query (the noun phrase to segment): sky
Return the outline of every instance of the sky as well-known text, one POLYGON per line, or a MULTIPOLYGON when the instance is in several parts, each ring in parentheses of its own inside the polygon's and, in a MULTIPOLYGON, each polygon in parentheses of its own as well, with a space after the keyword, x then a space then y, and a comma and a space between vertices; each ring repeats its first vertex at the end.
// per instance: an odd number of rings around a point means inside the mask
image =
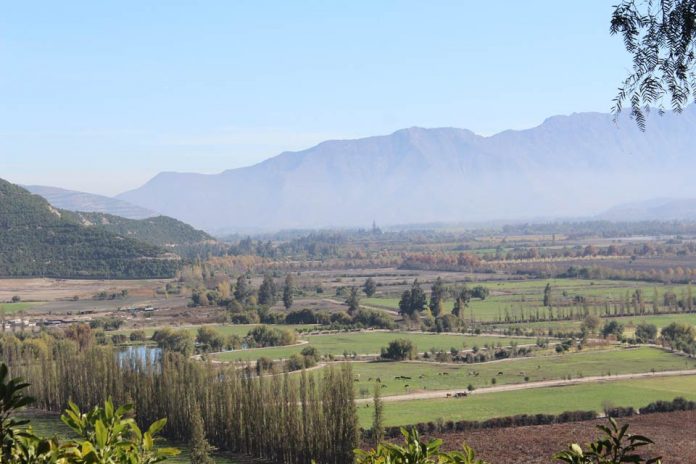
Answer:
POLYGON ((609 110, 618 85, 631 64, 619 38, 608 35, 613 0, 401 1, 380 0, 318 1, 209 0, 115 1, 72 0, 65 2, 25 0, 0 6, 0 177, 21 184, 48 185, 109 195, 138 187, 160 171, 213 173, 252 164, 284 151, 305 149, 324 140, 386 134, 405 127, 462 127, 483 135, 536 126, 550 115, 609 110))

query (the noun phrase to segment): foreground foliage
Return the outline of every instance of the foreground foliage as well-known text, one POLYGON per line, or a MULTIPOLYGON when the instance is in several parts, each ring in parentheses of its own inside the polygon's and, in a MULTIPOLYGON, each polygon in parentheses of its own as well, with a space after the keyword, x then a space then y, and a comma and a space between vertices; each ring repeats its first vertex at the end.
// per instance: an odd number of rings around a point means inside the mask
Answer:
POLYGON ((464 445, 462 451, 445 452, 440 450, 443 442, 439 439, 432 439, 426 442, 421 440, 418 431, 414 429, 409 430, 401 429, 404 437, 404 446, 390 443, 380 443, 377 448, 369 451, 356 450, 357 464, 485 464, 485 462, 476 458, 475 453, 470 447, 464 445))
POLYGON ((177 455, 179 451, 173 448, 157 448, 154 443, 155 436, 166 425, 166 418, 155 421, 144 433, 138 426, 132 416, 133 405, 127 405, 116 408, 110 400, 105 401, 103 407, 98 406, 86 413, 81 412, 78 406, 72 403, 60 418, 77 437, 60 442, 57 438, 42 438, 33 434, 31 428, 23 428, 30 421, 17 419, 16 415, 20 409, 35 401, 22 392, 30 386, 19 378, 10 378, 6 364, 1 364, 0 369, 0 414, 2 418, 2 428, 0 428, 0 438, 2 442, 1 463, 30 464, 54 463, 63 464, 154 464, 165 460, 169 457, 177 455))
POLYGON ((570 464, 607 464, 630 463, 661 464, 661 457, 644 458, 638 451, 643 447, 653 444, 653 441, 646 437, 627 433, 628 424, 619 427, 613 418, 609 418, 609 426, 600 425, 596 426, 604 433, 604 437, 590 444, 587 450, 583 450, 578 444, 572 444, 568 450, 560 453, 555 457, 562 462, 570 464))

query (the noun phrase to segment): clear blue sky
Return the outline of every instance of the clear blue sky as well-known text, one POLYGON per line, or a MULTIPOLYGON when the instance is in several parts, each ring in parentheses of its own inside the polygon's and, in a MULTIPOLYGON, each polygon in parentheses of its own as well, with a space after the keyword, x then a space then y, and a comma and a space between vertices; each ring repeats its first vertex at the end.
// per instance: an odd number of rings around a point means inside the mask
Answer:
POLYGON ((139 186, 159 171, 217 172, 254 163, 283 151, 302 149, 329 138, 348 138, 388 133, 408 126, 456 126, 487 134, 537 125, 550 115, 586 111, 607 111, 629 63, 619 38, 608 36, 612 0, 549 1, 292 1, 52 1, 5 1, 0 13, 0 177, 16 182, 52 185, 112 195, 139 186))

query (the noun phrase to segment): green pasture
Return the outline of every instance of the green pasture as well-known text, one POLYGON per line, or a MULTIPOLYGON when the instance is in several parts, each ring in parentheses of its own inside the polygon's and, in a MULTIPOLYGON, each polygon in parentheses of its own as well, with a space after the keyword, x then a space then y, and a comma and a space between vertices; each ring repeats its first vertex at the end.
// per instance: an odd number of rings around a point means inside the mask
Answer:
POLYGON ((638 348, 620 348, 597 351, 584 351, 560 355, 539 356, 530 358, 514 358, 503 361, 472 364, 444 364, 429 362, 353 362, 356 392, 359 398, 371 397, 375 383, 380 379, 381 391, 384 396, 423 391, 465 389, 470 385, 479 388, 492 386, 494 378, 497 385, 507 384, 526 383, 525 376, 530 382, 584 377, 679 370, 684 369, 696 369, 696 360, 670 353, 656 348, 642 347, 638 348))
POLYGON ((436 334, 405 332, 389 332, 376 331, 372 332, 353 332, 303 336, 303 339, 309 341, 308 345, 241 350, 217 354, 215 358, 222 361, 249 360, 255 360, 262 356, 277 359, 287 358, 309 345, 317 348, 322 355, 328 355, 341 356, 345 353, 362 355, 379 354, 382 347, 386 347, 390 341, 404 338, 412 341, 420 353, 433 349, 449 351, 453 347, 458 349, 471 348, 475 346, 496 345, 509 346, 513 341, 521 345, 535 343, 533 339, 526 338, 483 336, 472 336, 456 334, 436 334))
MULTIPOLYGON (((643 322, 653 324, 660 329, 674 322, 684 323, 692 325, 696 325, 696 313, 678 313, 674 314, 665 314, 615 317, 602 319, 603 321, 614 320, 624 325, 625 329, 625 335, 632 335, 636 325, 643 322)), ((514 328, 518 327, 525 328, 539 328, 569 331, 576 330, 580 330, 581 321, 555 321, 499 324, 494 327, 499 328, 514 328)))
POLYGON ((28 310, 37 305, 37 303, 29 302, 19 302, 17 303, 0 303, 0 313, 7 315, 15 314, 20 311, 24 311, 28 310))
MULTIPOLYGON (((492 294, 484 300, 472 299, 464 315, 465 319, 473 318, 479 321, 493 321, 504 317, 506 309, 511 316, 522 309, 526 311, 539 309, 542 313, 547 310, 543 306, 543 295, 545 286, 550 283, 552 290, 552 301, 569 303, 577 296, 583 296, 590 305, 602 305, 606 303, 619 303, 631 298, 636 289, 641 289, 645 306, 651 308, 654 295, 657 291, 658 302, 661 306, 665 291, 673 291, 679 299, 686 290, 686 285, 666 285, 649 283, 606 280, 558 279, 538 279, 540 280, 504 281, 481 282, 480 284, 489 289, 492 294)), ((399 297, 392 295, 379 295, 375 297, 362 299, 362 304, 369 306, 380 307, 398 310, 399 297)), ((451 312, 454 302, 450 299, 443 304, 445 312, 451 312)), ((429 292, 429 285, 423 285, 424 291, 429 292)), ((471 282, 468 286, 479 285, 471 282)))
MULTIPOLYGON (((195 335, 200 327, 208 327, 216 330, 224 336, 235 335, 244 338, 250 330, 263 324, 203 324, 201 325, 167 326, 166 327, 176 330, 184 329, 195 335)), ((152 336, 155 331, 161 329, 165 328, 165 326, 160 327, 146 327, 141 329, 135 328, 121 329, 110 333, 122 333, 127 335, 136 330, 143 330, 148 338, 152 336)), ((315 325, 307 324, 288 325, 282 324, 276 325, 268 325, 271 327, 290 330, 295 330, 308 329, 316 327, 315 325)))
MULTIPOLYGON (((464 398, 449 398, 425 400, 412 400, 401 402, 385 402, 385 425, 405 425, 421 422, 442 420, 480 420, 511 415, 544 413, 553 414, 575 410, 589 410, 602 411, 604 404, 626 407, 641 407, 658 400, 670 400, 680 396, 690 400, 696 400, 696 376, 676 376, 593 383, 560 387, 551 387, 483 394, 477 394, 464 398)), ((371 425, 373 409, 371 404, 358 406, 359 423, 367 429, 371 425)))

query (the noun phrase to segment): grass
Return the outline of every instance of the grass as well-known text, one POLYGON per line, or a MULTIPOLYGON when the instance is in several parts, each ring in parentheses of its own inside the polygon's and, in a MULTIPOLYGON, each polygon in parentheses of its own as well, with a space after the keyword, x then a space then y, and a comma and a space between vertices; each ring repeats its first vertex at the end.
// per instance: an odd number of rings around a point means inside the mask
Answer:
POLYGON ((29 309, 36 305, 36 303, 24 302, 19 302, 15 303, 0 303, 0 311, 6 315, 10 315, 15 314, 20 311, 24 311, 29 309))
MULTIPOLYGON (((245 337, 250 330, 263 324, 202 324, 200 325, 172 326, 166 326, 176 330, 183 329, 189 331, 195 335, 199 327, 209 327, 215 329, 221 334, 225 336, 235 335, 241 337, 245 337)), ((294 330, 306 329, 315 327, 315 325, 307 324, 290 325, 278 324, 271 327, 283 329, 294 330)), ((148 338, 151 337, 156 330, 164 328, 164 326, 160 327, 148 327, 142 329, 148 338)), ((128 328, 108 333, 122 333, 127 335, 136 330, 141 330, 134 328, 128 328)))
MULTIPOLYGON (((653 324, 660 329, 674 322, 680 322, 696 326, 696 313, 679 313, 675 314, 662 314, 652 315, 632 316, 614 317, 604 320, 615 320, 625 326, 625 335, 632 335, 636 325, 642 322, 653 324)), ((580 330, 581 321, 548 321, 546 322, 518 323, 519 324, 512 323, 495 326, 500 328, 505 327, 516 328, 514 327, 531 328, 543 328, 568 331, 571 330, 580 330)))
MULTIPOLYGON (((480 321, 494 321, 505 316, 506 309, 511 315, 519 312, 521 307, 526 311, 539 309, 542 314, 546 311, 542 304, 544 289, 548 282, 552 289, 552 299, 570 301, 576 296, 584 296, 590 304, 602 305, 606 302, 623 302, 627 293, 631 296, 636 289, 641 289, 647 306, 651 307, 654 293, 657 289, 658 299, 661 305, 664 293, 669 290, 674 291, 679 298, 686 289, 686 285, 665 285, 650 283, 606 280, 560 279, 540 279, 538 280, 508 281, 493 281, 480 283, 491 291, 491 295, 485 300, 472 299, 464 316, 467 320, 473 314, 474 319, 480 321)), ((375 297, 362 299, 364 305, 394 309, 398 309, 399 298, 394 295, 379 295, 375 297)), ((449 313, 454 305, 451 299, 444 303, 444 310, 449 313)), ((424 291, 429 289, 424 286, 424 291)))
POLYGON ((458 365, 418 362, 360 362, 352 364, 355 377, 359 379, 355 384, 358 397, 371 396, 376 379, 380 378, 382 387, 381 392, 385 396, 418 391, 465 389, 470 384, 477 388, 491 386, 494 378, 497 385, 507 384, 524 383, 527 376, 531 382, 538 381, 608 375, 687 369, 696 369, 696 360, 676 355, 656 348, 642 347, 633 349, 622 348, 598 351, 586 351, 562 355, 557 355, 529 358, 520 358, 497 362, 458 365), (402 376, 412 379, 394 379, 402 376))
MULTIPOLYGON (((529 344, 535 341, 531 339, 482 336, 449 335, 406 332, 376 332, 357 332, 307 336, 303 337, 312 346, 318 349, 320 354, 327 355, 342 356, 344 352, 351 353, 355 352, 360 355, 379 354, 382 347, 386 347, 390 341, 400 338, 406 338, 413 342, 419 352, 427 351, 432 348, 449 351, 453 347, 460 349, 466 347, 470 348, 475 345, 482 346, 486 344, 494 345, 500 343, 507 345, 514 341, 520 344, 529 344)), ((300 352, 305 346, 278 347, 260 349, 240 350, 220 354, 215 357, 223 361, 246 360, 255 360, 262 356, 277 359, 287 358, 296 353, 300 352)))
MULTIPOLYGON (((586 384, 562 387, 553 387, 475 395, 458 399, 453 398, 385 403, 385 425, 404 425, 437 420, 480 420, 511 415, 544 413, 555 414, 572 410, 594 410, 600 412, 607 401, 615 406, 632 407, 641 407, 658 400, 671 400, 679 396, 696 401, 696 376, 675 376, 586 384)), ((363 405, 358 408, 360 424, 364 427, 370 427, 372 419, 372 405, 363 405)))

